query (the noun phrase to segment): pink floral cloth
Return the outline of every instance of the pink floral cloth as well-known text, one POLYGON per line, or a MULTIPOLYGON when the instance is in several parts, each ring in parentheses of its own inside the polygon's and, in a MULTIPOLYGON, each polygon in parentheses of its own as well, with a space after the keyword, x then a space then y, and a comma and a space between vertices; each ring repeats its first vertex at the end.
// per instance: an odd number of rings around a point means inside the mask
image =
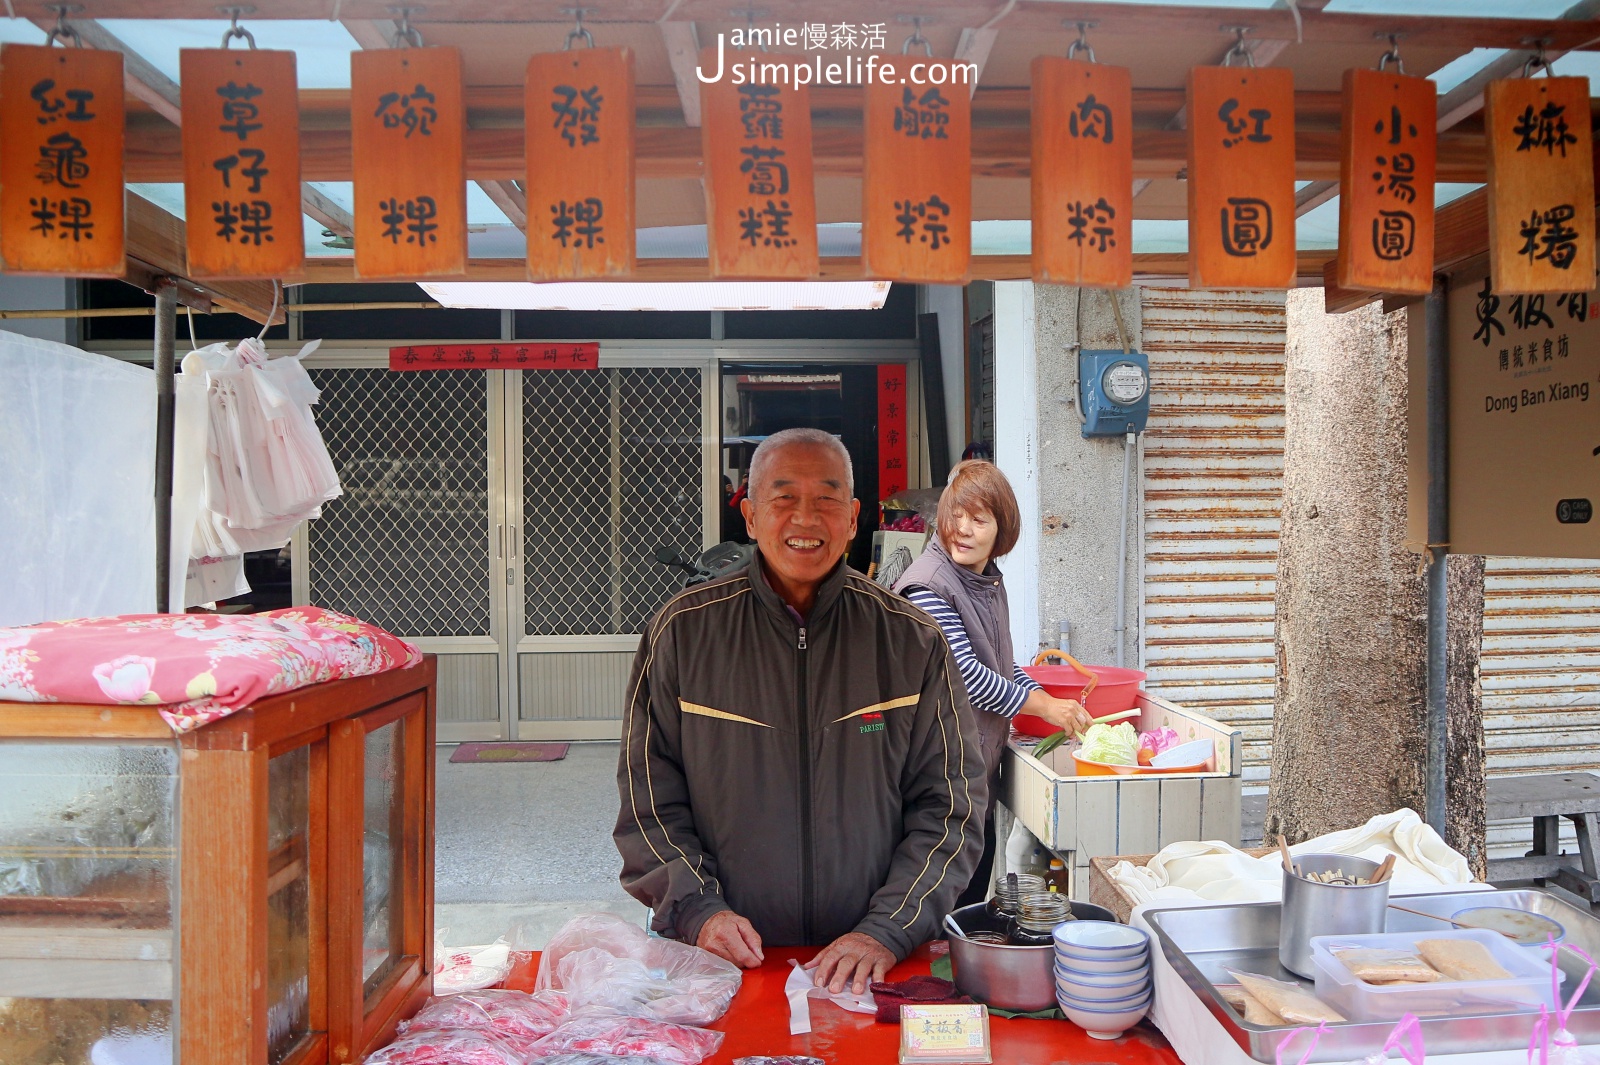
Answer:
POLYGON ((421 651, 407 642, 363 621, 317 607, 299 607, 248 615, 170 614, 89 618, 0 629, 0 701, 154 705, 175 732, 187 732, 237 711, 264 697, 330 680, 363 676, 420 663, 421 651))

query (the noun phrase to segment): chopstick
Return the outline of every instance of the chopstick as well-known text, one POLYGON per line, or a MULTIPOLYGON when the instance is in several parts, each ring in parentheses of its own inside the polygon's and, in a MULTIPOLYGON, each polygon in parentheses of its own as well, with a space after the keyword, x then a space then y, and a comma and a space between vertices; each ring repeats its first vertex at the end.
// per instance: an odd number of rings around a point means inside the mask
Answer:
POLYGON ((1454 925, 1457 923, 1451 918, 1445 917, 1408 908, 1391 902, 1388 904, 1388 908, 1398 910, 1406 913, 1436 920, 1454 925))
POLYGON ((1292 861, 1286 838, 1283 834, 1280 834, 1278 843, 1284 869, 1292 875, 1298 876, 1299 875, 1292 861))
POLYGON ((1390 877, 1396 860, 1396 854, 1390 853, 1385 858, 1373 875, 1368 883, 1375 884, 1382 883, 1390 877))

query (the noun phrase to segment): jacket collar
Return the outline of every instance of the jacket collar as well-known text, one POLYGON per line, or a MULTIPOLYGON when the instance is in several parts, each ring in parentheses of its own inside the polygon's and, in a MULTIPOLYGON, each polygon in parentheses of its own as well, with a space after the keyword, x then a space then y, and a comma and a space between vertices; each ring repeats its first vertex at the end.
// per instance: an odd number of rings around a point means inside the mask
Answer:
POLYGON ((983 573, 976 573, 954 561, 947 552, 939 536, 934 534, 925 550, 934 554, 969 593, 977 594, 992 590, 1003 577, 992 557, 986 564, 983 573))
MULTIPOLYGON (((786 602, 771 585, 765 573, 765 563, 758 547, 749 570, 752 587, 758 600, 772 612, 792 622, 793 618, 786 602)), ((849 568, 846 559, 841 558, 838 564, 823 580, 819 586, 811 612, 805 619, 808 625, 823 617, 840 596, 849 568)))

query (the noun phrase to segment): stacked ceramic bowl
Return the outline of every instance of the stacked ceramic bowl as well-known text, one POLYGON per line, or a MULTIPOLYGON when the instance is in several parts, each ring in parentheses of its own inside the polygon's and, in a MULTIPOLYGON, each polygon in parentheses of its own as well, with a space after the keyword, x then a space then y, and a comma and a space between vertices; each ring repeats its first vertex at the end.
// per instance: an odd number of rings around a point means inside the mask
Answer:
POLYGON ((1078 920, 1059 925, 1054 931, 1055 955, 1054 972, 1057 1003, 1067 1018, 1085 1030, 1091 1037, 1112 1039, 1142 1020, 1153 1000, 1149 934, 1139 929, 1112 922, 1078 920))

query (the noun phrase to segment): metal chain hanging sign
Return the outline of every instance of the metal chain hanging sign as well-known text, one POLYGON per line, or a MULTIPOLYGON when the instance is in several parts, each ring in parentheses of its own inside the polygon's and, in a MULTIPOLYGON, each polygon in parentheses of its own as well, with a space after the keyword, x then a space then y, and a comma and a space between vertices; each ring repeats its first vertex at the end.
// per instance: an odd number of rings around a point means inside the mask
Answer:
POLYGON ((1560 292, 1586 292, 1594 288, 1596 224, 1588 78, 1582 77, 1525 77, 1491 82, 1486 89, 1485 124, 1488 146, 1488 203, 1490 263, 1494 290, 1503 295, 1560 292))
POLYGON ((120 52, 85 49, 63 18, 43 47, 8 43, 0 47, 0 225, 0 271, 21 274, 60 274, 84 277, 121 277, 125 272, 124 175, 124 64, 120 52), (74 47, 53 47, 57 36, 73 41, 74 47))
POLYGON ((301 206, 299 119, 295 52, 257 50, 248 31, 238 27, 236 18, 219 49, 184 49, 180 51, 182 126, 188 267, 191 276, 201 278, 281 278, 302 273, 305 253, 301 206), (249 48, 228 49, 229 39, 244 38, 249 48))
POLYGON ((393 280, 456 276, 465 273, 467 261, 466 186, 464 144, 465 116, 461 55, 455 47, 421 47, 420 34, 403 21, 396 48, 351 53, 351 111, 354 196, 355 273, 360 279, 393 280))
POLYGON ((1097 64, 1083 34, 1088 24, 1079 24, 1080 36, 1066 58, 1040 56, 1032 62, 1032 260, 1034 281, 1121 289, 1132 282, 1132 89, 1129 69, 1097 64))
POLYGON ((1287 69, 1255 68, 1242 42, 1242 33, 1227 62, 1241 58, 1246 66, 1197 67, 1190 71, 1187 90, 1188 160, 1187 177, 1190 285, 1197 288, 1288 288, 1296 278, 1294 170, 1295 135, 1293 74, 1287 69))

